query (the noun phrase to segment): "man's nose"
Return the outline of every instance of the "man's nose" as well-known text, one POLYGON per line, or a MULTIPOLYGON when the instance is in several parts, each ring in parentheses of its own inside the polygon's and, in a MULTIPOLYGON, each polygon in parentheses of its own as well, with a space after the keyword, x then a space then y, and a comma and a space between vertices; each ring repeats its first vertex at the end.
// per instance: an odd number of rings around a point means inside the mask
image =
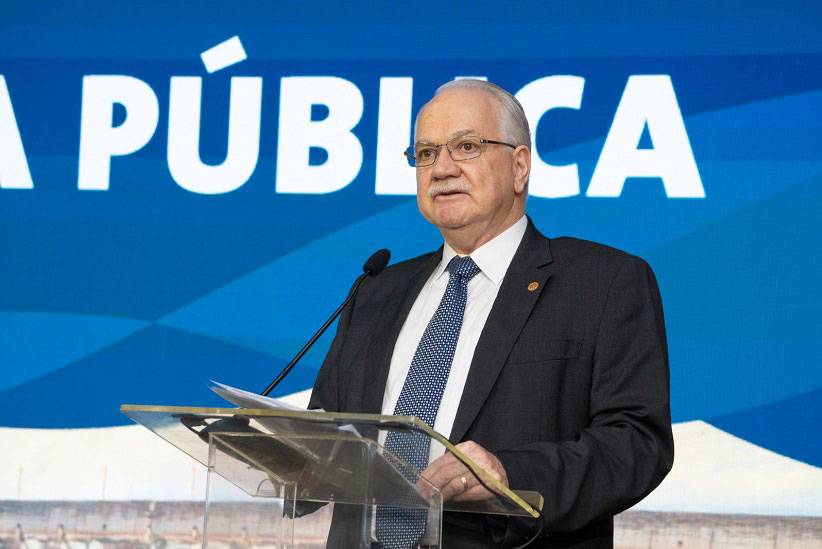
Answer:
POLYGON ((461 172, 460 166, 451 156, 446 146, 443 146, 440 151, 432 167, 432 175, 438 179, 452 177, 457 177, 461 172))

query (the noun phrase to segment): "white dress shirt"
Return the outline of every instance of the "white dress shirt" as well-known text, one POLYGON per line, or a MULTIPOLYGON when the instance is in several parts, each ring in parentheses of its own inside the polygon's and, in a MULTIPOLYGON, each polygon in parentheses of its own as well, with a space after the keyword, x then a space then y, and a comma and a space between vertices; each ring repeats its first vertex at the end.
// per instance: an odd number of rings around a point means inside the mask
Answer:
MULTIPOLYGON (((481 271, 469 281, 464 318, 451 367, 434 426, 435 430, 448 438, 453 426, 477 343, 499 290, 500 285, 527 228, 527 218, 523 216, 513 225, 469 255, 481 271)), ((424 286, 411 309, 401 330, 394 348, 382 406, 382 413, 388 415, 393 414, 417 347, 424 331, 442 300, 448 281, 449 276, 445 269, 452 258, 458 255, 446 242, 441 261, 424 286)), ((437 444, 431 447, 430 460, 437 459, 444 449, 437 444)))

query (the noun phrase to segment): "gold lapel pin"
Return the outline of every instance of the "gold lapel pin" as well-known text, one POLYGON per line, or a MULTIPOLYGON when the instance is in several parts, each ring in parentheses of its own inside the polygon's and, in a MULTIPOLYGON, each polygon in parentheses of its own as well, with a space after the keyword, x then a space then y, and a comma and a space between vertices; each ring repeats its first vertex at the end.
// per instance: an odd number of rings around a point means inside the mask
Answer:
POLYGON ((527 287, 529 291, 534 291, 539 287, 539 283, 537 282, 531 282, 527 287))

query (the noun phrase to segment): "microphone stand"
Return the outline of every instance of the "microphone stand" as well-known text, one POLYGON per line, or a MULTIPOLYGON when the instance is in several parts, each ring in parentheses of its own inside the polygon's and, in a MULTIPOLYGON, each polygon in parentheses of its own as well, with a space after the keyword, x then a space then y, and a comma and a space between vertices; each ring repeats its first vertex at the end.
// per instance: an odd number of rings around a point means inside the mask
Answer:
POLYGON ((280 373, 260 395, 267 396, 282 380, 293 368, 296 364, 337 317, 356 295, 360 286, 367 277, 371 276, 375 276, 381 272, 390 260, 390 251, 386 249, 381 249, 376 252, 368 259, 363 267, 364 273, 358 277, 353 288, 345 300, 299 352, 284 368, 280 373))
POLYGON ((354 297, 363 281, 368 277, 370 273, 364 273, 359 276, 353 289, 345 300, 336 310, 333 314, 319 329, 299 352, 284 368, 280 373, 260 395, 267 396, 282 380, 293 368, 296 364, 313 345, 316 341, 339 315, 345 307, 354 297))

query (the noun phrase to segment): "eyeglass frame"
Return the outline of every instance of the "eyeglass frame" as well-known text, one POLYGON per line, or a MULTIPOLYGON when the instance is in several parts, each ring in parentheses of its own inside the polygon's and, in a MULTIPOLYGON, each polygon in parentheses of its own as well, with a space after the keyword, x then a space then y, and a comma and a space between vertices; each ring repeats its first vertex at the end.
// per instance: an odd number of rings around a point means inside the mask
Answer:
POLYGON ((451 159, 456 162, 471 160, 482 155, 483 148, 479 148, 480 152, 476 156, 459 160, 454 158, 452 151, 448 145, 452 141, 467 137, 478 137, 480 144, 495 144, 504 145, 516 150, 517 146, 504 142, 486 139, 469 134, 451 138, 447 142, 440 144, 425 144, 436 150, 436 155, 431 163, 423 166, 417 166, 414 151, 415 145, 410 145, 403 153, 406 157, 410 167, 415 168, 421 168, 433 166, 439 158, 441 147, 445 146, 451 159))

